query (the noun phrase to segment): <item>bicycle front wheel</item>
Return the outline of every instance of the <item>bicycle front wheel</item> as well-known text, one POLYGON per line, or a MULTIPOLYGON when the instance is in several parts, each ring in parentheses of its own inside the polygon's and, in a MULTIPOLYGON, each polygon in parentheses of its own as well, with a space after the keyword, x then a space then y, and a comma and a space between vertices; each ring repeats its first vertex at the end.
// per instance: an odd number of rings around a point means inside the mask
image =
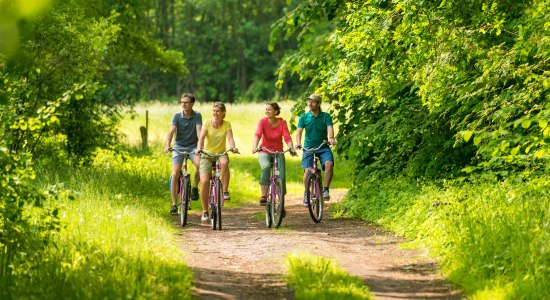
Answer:
POLYGON ((272 198, 270 208, 271 212, 270 213, 274 227, 280 227, 281 223, 284 216, 284 203, 283 186, 281 178, 277 178, 274 184, 272 194, 272 198))
POLYGON ((265 209, 266 207, 265 216, 266 226, 267 228, 271 228, 272 224, 272 220, 271 211, 272 203, 271 196, 269 193, 268 196, 266 200, 266 202, 265 209))
POLYGON ((189 204, 190 206, 190 192, 191 188, 190 185, 189 176, 183 178, 180 189, 180 220, 181 226, 185 226, 187 223, 189 204))
POLYGON ((216 202, 218 197, 217 194, 217 190, 215 185, 211 185, 210 188, 210 197, 209 195, 210 203, 209 202, 210 210, 210 220, 211 226, 213 230, 216 230, 217 222, 217 204, 216 202))
POLYGON ((223 197, 222 188, 222 184, 221 180, 218 179, 217 181, 216 188, 216 192, 217 198, 216 202, 217 216, 218 226, 218 230, 222 230, 222 205, 223 197))
POLYGON ((323 199, 321 193, 321 188, 320 183, 318 177, 314 174, 310 174, 307 179, 306 186, 306 196, 308 203, 308 207, 312 220, 316 223, 320 222, 323 216, 323 199))

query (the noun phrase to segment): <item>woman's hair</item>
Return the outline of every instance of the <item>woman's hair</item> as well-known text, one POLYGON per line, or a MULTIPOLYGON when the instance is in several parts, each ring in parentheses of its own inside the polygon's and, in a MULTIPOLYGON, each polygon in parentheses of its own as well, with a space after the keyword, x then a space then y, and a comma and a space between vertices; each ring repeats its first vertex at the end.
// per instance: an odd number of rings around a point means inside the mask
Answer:
POLYGON ((221 109, 220 110, 223 112, 226 112, 226 108, 224 103, 220 101, 216 102, 214 102, 213 107, 217 107, 221 109))
POLYGON ((270 105, 275 111, 275 114, 278 116, 280 113, 280 109, 279 105, 275 102, 267 102, 266 105, 270 105))

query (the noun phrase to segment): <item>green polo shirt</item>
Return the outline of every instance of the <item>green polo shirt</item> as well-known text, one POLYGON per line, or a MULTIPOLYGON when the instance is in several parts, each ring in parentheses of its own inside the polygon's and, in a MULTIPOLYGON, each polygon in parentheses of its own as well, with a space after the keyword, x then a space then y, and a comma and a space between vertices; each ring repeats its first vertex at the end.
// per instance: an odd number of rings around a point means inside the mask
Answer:
POLYGON ((298 128, 305 128, 305 133, 304 148, 315 148, 319 146, 324 140, 328 140, 328 133, 327 126, 333 126, 332 118, 328 113, 320 111, 318 115, 315 117, 311 111, 301 115, 298 122, 298 128))

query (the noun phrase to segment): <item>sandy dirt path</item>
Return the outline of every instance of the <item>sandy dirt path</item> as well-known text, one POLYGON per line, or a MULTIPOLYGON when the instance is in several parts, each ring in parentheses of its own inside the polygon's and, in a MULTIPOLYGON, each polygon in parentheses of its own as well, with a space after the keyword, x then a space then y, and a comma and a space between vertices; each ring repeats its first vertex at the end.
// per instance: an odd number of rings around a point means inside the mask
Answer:
MULTIPOLYGON (((265 208, 258 206, 251 206, 236 208, 224 208, 223 231, 212 230, 209 224, 200 224, 200 213, 197 209, 190 212, 190 224, 181 230, 180 237, 181 245, 187 254, 186 258, 196 277, 194 295, 201 299, 294 299, 293 292, 284 282, 284 258, 289 252, 304 251, 334 259, 350 273, 362 279, 377 299, 461 299, 460 294, 456 291, 436 273, 437 264, 423 256, 417 251, 400 249, 399 245, 403 240, 377 227, 370 226, 360 221, 347 219, 333 219, 327 213, 321 223, 313 223, 307 210, 301 203, 301 198, 289 196, 285 204, 287 215, 280 228, 275 230, 266 228, 264 220, 256 217, 265 208)), ((332 202, 339 201, 346 191, 340 190, 332 190, 332 202)))

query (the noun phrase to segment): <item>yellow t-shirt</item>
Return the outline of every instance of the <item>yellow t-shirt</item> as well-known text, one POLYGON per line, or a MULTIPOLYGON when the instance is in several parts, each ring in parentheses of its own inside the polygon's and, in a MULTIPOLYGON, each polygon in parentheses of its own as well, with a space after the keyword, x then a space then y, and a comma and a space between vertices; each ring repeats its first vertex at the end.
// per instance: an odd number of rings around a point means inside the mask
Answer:
POLYGON ((226 140, 227 132, 232 129, 230 122, 224 120, 220 128, 213 128, 211 120, 207 120, 204 124, 204 128, 206 132, 205 143, 204 150, 209 153, 216 154, 222 153, 226 151, 226 140))

